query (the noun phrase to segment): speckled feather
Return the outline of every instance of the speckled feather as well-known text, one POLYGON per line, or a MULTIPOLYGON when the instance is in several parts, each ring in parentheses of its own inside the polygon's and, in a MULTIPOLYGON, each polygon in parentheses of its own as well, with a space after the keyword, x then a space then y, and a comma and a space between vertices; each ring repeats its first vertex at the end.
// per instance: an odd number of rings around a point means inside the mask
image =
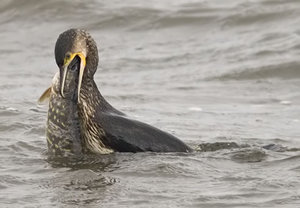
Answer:
POLYGON ((78 115, 78 108, 77 103, 73 101, 75 100, 62 98, 59 92, 59 73, 56 73, 53 79, 50 96, 49 105, 47 125, 47 130, 46 134, 49 154, 63 156, 67 156, 71 154, 75 154, 77 155, 82 152, 82 148, 80 136, 80 127, 78 115))

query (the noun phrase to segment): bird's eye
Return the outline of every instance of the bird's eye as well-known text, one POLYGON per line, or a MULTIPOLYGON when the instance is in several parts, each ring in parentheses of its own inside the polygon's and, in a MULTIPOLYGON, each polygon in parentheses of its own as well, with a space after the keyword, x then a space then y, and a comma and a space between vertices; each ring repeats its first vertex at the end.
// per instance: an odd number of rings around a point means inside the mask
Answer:
POLYGON ((71 58, 71 54, 68 52, 65 56, 64 60, 64 64, 66 64, 69 60, 71 58))
POLYGON ((69 60, 71 56, 70 52, 69 54, 68 52, 65 57, 66 60, 69 60))

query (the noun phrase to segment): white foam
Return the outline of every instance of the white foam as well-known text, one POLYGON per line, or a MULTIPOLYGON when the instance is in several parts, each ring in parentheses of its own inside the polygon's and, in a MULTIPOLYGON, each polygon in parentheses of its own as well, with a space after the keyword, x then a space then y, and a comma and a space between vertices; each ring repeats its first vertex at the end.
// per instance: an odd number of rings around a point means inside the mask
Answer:
POLYGON ((200 112, 204 110, 203 109, 199 107, 191 107, 187 110, 194 111, 200 112))
POLYGON ((280 104, 287 105, 291 105, 292 103, 292 102, 287 100, 284 100, 280 101, 280 104))
POLYGON ((9 111, 19 111, 15 108, 11 107, 7 107, 6 110, 9 111))

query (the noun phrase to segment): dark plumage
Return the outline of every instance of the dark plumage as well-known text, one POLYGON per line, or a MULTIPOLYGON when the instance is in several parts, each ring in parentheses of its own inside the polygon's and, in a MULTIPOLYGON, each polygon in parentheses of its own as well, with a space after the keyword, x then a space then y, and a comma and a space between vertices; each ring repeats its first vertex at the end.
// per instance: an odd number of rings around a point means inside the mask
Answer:
MULTIPOLYGON (((64 65, 66 56, 76 54, 81 57, 81 66, 79 75, 78 90, 78 103, 81 139, 84 151, 102 154, 110 153, 115 151, 124 152, 139 152, 143 151, 164 152, 188 152, 192 150, 181 141, 175 137, 154 127, 144 123, 130 119, 126 115, 112 107, 103 97, 100 93, 94 81, 94 75, 97 69, 98 61, 98 50, 95 42, 89 34, 83 30, 75 29, 70 29, 61 34, 57 41, 55 49, 55 56, 57 64, 61 69, 64 65), (83 63, 86 64, 84 68, 83 63)), ((61 71, 61 75, 64 73, 61 71)))

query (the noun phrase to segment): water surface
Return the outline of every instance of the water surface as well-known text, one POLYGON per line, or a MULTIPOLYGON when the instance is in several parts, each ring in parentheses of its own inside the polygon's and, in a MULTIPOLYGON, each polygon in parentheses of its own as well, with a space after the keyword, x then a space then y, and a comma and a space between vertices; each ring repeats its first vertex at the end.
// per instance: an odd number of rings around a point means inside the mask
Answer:
POLYGON ((75 1, 2 0, 0 4, 0 58, 1 62, 0 81, 0 207, 285 207, 300 207, 300 155, 298 150, 300 133, 300 60, 300 2, 296 0, 184 0, 162 1, 157 0, 139 1, 103 1, 97 0, 75 1), (57 70, 53 53, 56 39, 61 32, 72 27, 86 28, 98 43, 100 58, 100 65, 95 78, 101 92, 112 105, 134 118, 148 123, 171 133, 199 151, 190 154, 120 153, 98 157, 88 156, 79 161, 52 161, 47 158, 45 132, 47 105, 37 105, 37 99, 50 84, 52 77, 57 70))

